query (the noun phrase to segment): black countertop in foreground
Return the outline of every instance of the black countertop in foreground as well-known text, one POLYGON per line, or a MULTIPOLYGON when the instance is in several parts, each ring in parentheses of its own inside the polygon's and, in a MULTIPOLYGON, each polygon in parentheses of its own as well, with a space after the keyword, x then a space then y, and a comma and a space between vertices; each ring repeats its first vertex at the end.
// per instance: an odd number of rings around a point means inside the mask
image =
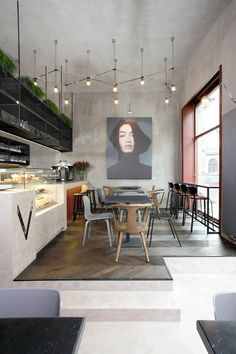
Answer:
POLYGON ((236 354, 236 321, 218 321, 198 320, 197 323, 197 329, 204 344, 206 348, 208 353, 213 354, 236 354))
POLYGON ((45 353, 56 354, 68 354, 77 353, 84 326, 85 319, 77 317, 56 317, 54 318, 14 318, 0 319, 0 353, 9 354, 41 354, 45 353))

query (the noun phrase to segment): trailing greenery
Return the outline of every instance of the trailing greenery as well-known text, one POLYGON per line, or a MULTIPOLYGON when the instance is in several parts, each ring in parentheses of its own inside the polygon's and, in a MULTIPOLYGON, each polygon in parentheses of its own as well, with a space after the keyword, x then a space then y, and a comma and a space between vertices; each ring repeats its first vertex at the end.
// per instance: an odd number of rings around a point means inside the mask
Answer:
POLYGON ((43 99, 45 95, 45 94, 41 87, 37 86, 35 86, 33 81, 30 77, 26 76, 27 77, 22 77, 21 80, 24 80, 26 84, 30 89, 39 99, 43 99))
POLYGON ((57 105, 51 100, 50 99, 46 99, 45 102, 50 110, 57 114, 59 114, 59 109, 57 105))
POLYGON ((10 55, 6 53, 0 48, 0 66, 1 64, 4 68, 6 70, 12 75, 14 75, 16 72, 17 68, 16 64, 13 59, 10 55))
POLYGON ((72 128, 72 122, 71 118, 70 118, 63 113, 62 112, 61 116, 63 119, 65 123, 68 127, 72 128))

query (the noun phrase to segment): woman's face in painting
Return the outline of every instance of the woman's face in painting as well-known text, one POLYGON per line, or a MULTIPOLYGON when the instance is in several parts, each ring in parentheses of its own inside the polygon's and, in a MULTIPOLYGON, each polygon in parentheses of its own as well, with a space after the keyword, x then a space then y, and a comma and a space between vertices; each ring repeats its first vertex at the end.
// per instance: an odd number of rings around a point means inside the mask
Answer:
POLYGON ((134 139, 132 127, 128 124, 124 124, 120 127, 119 132, 119 142, 120 148, 123 153, 129 153, 133 152, 134 148, 134 143, 135 145, 134 139))

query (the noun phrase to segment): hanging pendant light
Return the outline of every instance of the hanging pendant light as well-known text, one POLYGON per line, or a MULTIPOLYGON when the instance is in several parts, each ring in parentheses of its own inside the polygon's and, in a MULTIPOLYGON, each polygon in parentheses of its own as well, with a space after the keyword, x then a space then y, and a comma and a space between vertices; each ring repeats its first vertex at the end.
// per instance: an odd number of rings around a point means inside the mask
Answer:
POLYGON ((33 82, 36 87, 38 85, 37 81, 36 72, 36 58, 37 50, 35 49, 33 50, 34 60, 34 75, 33 82))
MULTIPOLYGON (((166 88, 168 88, 168 84, 167 73, 167 57, 164 58, 164 63, 165 77, 165 84, 166 88)), ((165 97, 165 104, 169 104, 170 101, 168 97, 165 97)))
POLYGON ((119 104, 119 100, 118 97, 115 97, 113 101, 114 104, 117 105, 119 104))
POLYGON ((115 46, 116 40, 114 39, 112 39, 113 49, 113 58, 114 66, 113 70, 114 74, 114 80, 113 89, 112 89, 114 93, 117 93, 118 91, 117 76, 117 58, 115 56, 115 46))
POLYGON ((143 70, 143 55, 144 49, 142 48, 140 49, 141 55, 141 74, 140 81, 140 85, 143 86, 145 85, 143 70))
POLYGON ((68 82, 67 78, 68 70, 68 59, 65 59, 65 95, 64 104, 67 105, 69 104, 68 94, 67 90, 68 92, 68 84, 67 86, 68 82))
POLYGON ((128 111, 127 112, 128 114, 132 114, 131 103, 129 103, 128 111))
POLYGON ((57 70, 58 72, 57 65, 57 46, 58 42, 55 38, 54 42, 55 48, 55 64, 54 68, 55 74, 55 79, 54 90, 53 88, 54 93, 58 93, 59 91, 57 84, 57 70))
POLYGON ((89 59, 90 55, 90 51, 89 49, 86 51, 87 55, 87 71, 86 82, 86 86, 89 87, 91 86, 91 76, 89 74, 89 63, 90 57, 89 59))
POLYGON ((176 91, 176 87, 174 81, 175 81, 174 72, 174 68, 175 70, 174 65, 174 37, 171 37, 172 49, 172 69, 171 67, 172 71, 172 82, 171 87, 170 87, 172 92, 175 92, 176 91))

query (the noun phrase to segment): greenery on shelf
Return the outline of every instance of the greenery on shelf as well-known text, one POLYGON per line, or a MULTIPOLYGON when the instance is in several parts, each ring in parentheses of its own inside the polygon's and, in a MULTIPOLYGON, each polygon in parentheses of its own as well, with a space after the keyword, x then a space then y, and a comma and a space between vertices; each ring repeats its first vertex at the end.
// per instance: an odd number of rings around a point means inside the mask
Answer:
POLYGON ((57 114, 59 114, 59 109, 57 105, 51 100, 50 99, 46 99, 45 102, 50 110, 57 114))
POLYGON ((63 119, 65 123, 68 127, 72 128, 72 122, 71 118, 70 118, 63 113, 62 112, 61 116, 63 119))
POLYGON ((26 76, 27 77, 22 77, 21 79, 23 82, 24 80, 26 84, 30 89, 39 99, 43 99, 45 95, 44 90, 43 92, 42 88, 37 85, 38 86, 35 86, 33 81, 30 77, 26 76))
POLYGON ((0 65, 12 75, 14 75, 16 72, 17 68, 16 64, 13 59, 10 55, 6 53, 0 48, 0 65))

